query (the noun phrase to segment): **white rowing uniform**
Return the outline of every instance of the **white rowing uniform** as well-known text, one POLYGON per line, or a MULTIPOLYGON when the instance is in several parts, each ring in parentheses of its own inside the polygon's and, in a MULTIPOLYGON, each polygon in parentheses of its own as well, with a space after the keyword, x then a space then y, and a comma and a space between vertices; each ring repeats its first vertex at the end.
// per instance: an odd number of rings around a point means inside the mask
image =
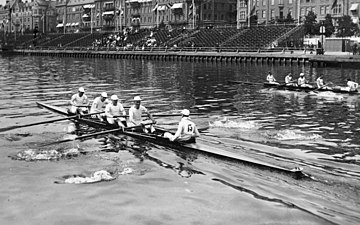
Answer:
POLYGON ((197 129, 195 124, 193 123, 189 117, 182 117, 181 121, 179 123, 178 128, 174 136, 169 133, 166 133, 167 138, 168 138, 172 141, 187 141, 194 137, 196 137, 200 135, 197 129))
POLYGON ((285 83, 288 84, 292 82, 292 76, 288 75, 285 77, 285 83))
POLYGON ((119 122, 127 120, 124 118, 126 117, 118 117, 121 116, 125 116, 126 114, 125 110, 122 104, 118 102, 116 106, 111 102, 112 103, 107 104, 105 108, 105 114, 107 118, 107 120, 110 124, 114 124, 119 121, 119 122))
MULTIPOLYGON (((100 97, 96 97, 93 102, 90 111, 90 113, 94 113, 103 112, 105 110, 105 106, 110 102, 106 99, 103 101, 100 100, 104 97, 98 96, 100 97)), ((98 118, 102 121, 103 119, 101 118, 105 116, 105 113, 101 113, 103 114, 92 115, 92 118, 98 118)))
POLYGON ((347 85, 348 91, 356 91, 357 90, 359 86, 358 83, 351 81, 347 81, 347 85))
POLYGON ((102 97, 98 96, 100 97, 96 97, 93 102, 91 107, 90 112, 91 113, 101 112, 104 111, 105 107, 109 102, 106 98, 104 101, 101 101, 102 97))
POLYGON ((276 80, 272 74, 268 74, 267 77, 267 81, 270 83, 276 83, 276 80))
POLYGON ((142 120, 142 114, 144 113, 148 113, 148 112, 147 108, 142 105, 141 104, 138 110, 135 106, 134 104, 129 110, 129 125, 131 126, 135 126, 141 124, 142 120))
POLYGON ((298 84, 301 88, 301 86, 305 86, 306 84, 306 78, 304 77, 299 77, 298 80, 298 84))
POLYGON ((87 96, 84 94, 80 97, 78 93, 76 94, 75 94, 71 97, 70 104, 72 105, 70 110, 72 113, 76 113, 78 108, 79 108, 83 111, 87 111, 88 110, 87 107, 78 107, 81 106, 85 106, 89 105, 89 101, 87 96))

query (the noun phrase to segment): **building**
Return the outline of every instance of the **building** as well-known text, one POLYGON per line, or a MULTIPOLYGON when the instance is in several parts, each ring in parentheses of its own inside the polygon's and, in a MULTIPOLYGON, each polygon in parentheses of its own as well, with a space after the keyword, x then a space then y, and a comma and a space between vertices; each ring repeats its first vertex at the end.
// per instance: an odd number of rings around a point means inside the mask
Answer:
POLYGON ((53 32, 56 24, 55 7, 54 9, 55 3, 51 1, 37 0, 26 1, 22 2, 21 0, 16 0, 12 1, 7 1, 5 5, 0 7, 0 12, 1 28, 4 32, 19 33, 31 33, 35 31, 42 32, 42 33, 53 32))
POLYGON ((340 1, 336 0, 237 0, 237 26, 240 27, 249 25, 248 19, 250 16, 257 15, 257 24, 265 24, 282 23, 288 14, 294 19, 296 23, 301 23, 309 11, 313 11, 317 16, 318 21, 324 20, 325 16, 329 13, 334 19, 347 15, 351 16, 354 23, 359 24, 359 10, 360 0, 344 0, 340 1))

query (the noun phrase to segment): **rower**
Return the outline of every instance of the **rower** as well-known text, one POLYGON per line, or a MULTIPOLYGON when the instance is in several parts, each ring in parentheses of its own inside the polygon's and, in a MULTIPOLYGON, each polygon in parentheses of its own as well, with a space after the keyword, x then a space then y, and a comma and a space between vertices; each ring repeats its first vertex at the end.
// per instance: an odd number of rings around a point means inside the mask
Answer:
MULTIPOLYGON (((142 114, 146 114, 151 121, 152 123, 156 123, 156 122, 149 111, 147 109, 145 106, 141 105, 141 102, 142 100, 140 96, 135 96, 134 99, 134 105, 130 107, 129 112, 129 117, 128 121, 130 126, 135 126, 143 124, 149 122, 147 121, 142 121, 142 114)), ((146 127, 142 130, 144 130, 144 132, 148 132, 146 128, 150 128, 150 130, 152 133, 155 129, 151 126, 150 127, 146 127)))
POLYGON ((341 90, 348 91, 348 92, 352 92, 357 91, 357 90, 359 86, 359 84, 353 81, 352 82, 350 78, 348 78, 347 81, 347 87, 341 88, 341 90))
POLYGON ((276 82, 276 80, 272 74, 273 73, 269 72, 266 79, 267 79, 267 81, 271 84, 278 84, 280 83, 276 82))
POLYGON ((304 73, 300 73, 300 77, 298 79, 298 85, 299 87, 303 87, 312 88, 312 86, 308 84, 307 85, 307 81, 305 77, 304 78, 304 73))
POLYGON ((290 72, 287 76, 286 74, 285 81, 285 85, 288 86, 297 86, 297 84, 293 82, 297 82, 293 80, 292 79, 292 75, 290 72))
POLYGON ((185 109, 181 111, 182 117, 179 123, 178 128, 174 136, 171 133, 167 132, 164 135, 164 137, 169 139, 171 141, 175 141, 189 143, 195 143, 195 138, 200 136, 200 134, 194 122, 192 122, 189 116, 190 116, 190 111, 187 109, 185 109))
POLYGON ((327 90, 331 90, 333 89, 324 84, 323 77, 322 73, 317 79, 316 81, 317 87, 318 89, 327 90))
POLYGON ((85 91, 83 87, 81 87, 78 89, 78 93, 73 95, 71 98, 70 103, 72 105, 70 109, 70 112, 73 114, 81 114, 87 113, 89 104, 89 101, 86 95, 85 96, 85 91))
MULTIPOLYGON (((106 92, 102 92, 100 96, 96 97, 93 102, 90 111, 90 113, 94 113, 103 112, 105 108, 106 104, 108 104, 109 103, 107 99, 108 96, 106 92)), ((104 121, 103 117, 105 117, 105 116, 104 112, 103 114, 92 115, 92 118, 97 118, 101 120, 99 121, 104 121)))
POLYGON ((118 102, 119 100, 118 96, 116 95, 112 95, 110 99, 111 99, 111 102, 105 106, 105 113, 107 121, 110 124, 115 124, 122 128, 125 128, 126 126, 126 118, 125 120, 126 113, 124 108, 122 104, 118 102))

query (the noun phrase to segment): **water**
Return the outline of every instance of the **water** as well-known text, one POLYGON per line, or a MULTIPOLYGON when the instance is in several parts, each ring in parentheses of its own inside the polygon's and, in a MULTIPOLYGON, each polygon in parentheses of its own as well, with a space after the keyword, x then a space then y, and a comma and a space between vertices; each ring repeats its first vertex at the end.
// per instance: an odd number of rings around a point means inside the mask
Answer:
MULTIPOLYGON (((66 121, 7 131, 0 134, 0 172, 1 189, 0 224, 116 224, 120 222, 128 224, 301 224, 356 224, 360 223, 359 208, 360 153, 359 146, 359 101, 357 96, 335 95, 331 93, 308 93, 271 90, 258 85, 231 85, 227 80, 239 80, 259 83, 264 80, 268 71, 272 71, 280 82, 289 71, 296 77, 302 71, 311 82, 320 74, 324 74, 324 80, 342 86, 348 76, 359 83, 360 77, 357 70, 338 68, 311 68, 307 66, 285 65, 212 63, 134 60, 92 59, 37 57, 21 57, 0 58, 0 128, 59 118, 59 116, 36 106, 37 100, 62 107, 66 107, 71 96, 81 85, 91 100, 104 91, 118 95, 126 106, 131 106, 134 95, 141 95, 144 103, 152 112, 174 113, 188 107, 193 112, 204 112, 206 116, 192 116, 199 127, 211 126, 199 139, 211 146, 277 166, 288 168, 301 167, 312 179, 296 180, 287 175, 195 153, 185 153, 128 138, 127 143, 101 137, 84 141, 76 141, 45 147, 49 150, 59 150, 77 148, 83 153, 77 157, 60 159, 56 161, 26 161, 14 160, 9 157, 27 149, 40 149, 41 144, 75 136, 67 132, 71 123, 66 121), (103 169, 110 171, 118 178, 113 181, 79 185, 73 184, 55 184, 68 175, 90 175, 94 172, 103 169)), ((158 118, 158 125, 175 130, 179 117, 158 118)), ((96 131, 82 127, 80 132, 87 133, 96 131)))

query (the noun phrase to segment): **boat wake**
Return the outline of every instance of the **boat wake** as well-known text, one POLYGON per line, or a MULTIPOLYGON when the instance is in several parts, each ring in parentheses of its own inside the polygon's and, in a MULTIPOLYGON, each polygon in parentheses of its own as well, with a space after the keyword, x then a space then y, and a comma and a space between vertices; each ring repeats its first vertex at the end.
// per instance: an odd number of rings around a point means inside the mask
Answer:
POLYGON ((280 140, 278 141, 295 140, 312 140, 321 139, 322 137, 321 135, 317 134, 305 134, 304 132, 297 130, 282 130, 280 131, 270 132, 266 132, 265 134, 268 138, 273 139, 280 140))
POLYGON ((209 126, 213 128, 230 128, 251 129, 256 129, 259 127, 257 123, 253 121, 237 120, 232 120, 225 117, 225 118, 221 120, 217 120, 213 122, 209 122, 209 126))
POLYGON ((27 149, 19 152, 15 155, 8 156, 14 160, 34 161, 49 160, 58 160, 64 158, 70 158, 75 157, 81 154, 81 152, 79 148, 64 149, 61 148, 57 149, 46 150, 36 149, 27 149))
POLYGON ((56 181, 53 183, 62 184, 84 184, 95 183, 103 181, 110 181, 116 179, 116 177, 114 176, 109 172, 105 170, 100 170, 95 172, 90 176, 86 176, 81 174, 79 175, 69 175, 63 176, 63 180, 61 181, 56 181))

